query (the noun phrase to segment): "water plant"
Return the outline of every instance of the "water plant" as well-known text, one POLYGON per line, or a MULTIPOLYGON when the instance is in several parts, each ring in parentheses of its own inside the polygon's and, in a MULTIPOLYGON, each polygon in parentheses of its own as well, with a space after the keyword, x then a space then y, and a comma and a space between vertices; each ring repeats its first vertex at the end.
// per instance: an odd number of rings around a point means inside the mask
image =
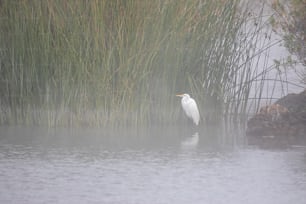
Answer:
POLYGON ((183 0, 152 0, 148 1, 138 0, 94 0, 90 1, 76 0, 17 1, 3 0, 0 6, 0 73, 1 114, 0 123, 19 124, 33 124, 55 126, 83 125, 87 126, 122 125, 139 125, 156 123, 170 124, 178 118, 180 107, 175 93, 190 92, 197 100, 203 118, 215 117, 220 118, 233 114, 236 116, 247 111, 247 103, 252 82, 263 76, 264 70, 252 69, 258 58, 268 47, 265 42, 258 46, 261 29, 260 23, 249 30, 249 14, 239 1, 210 0, 206 1, 196 0, 187 1, 183 0))

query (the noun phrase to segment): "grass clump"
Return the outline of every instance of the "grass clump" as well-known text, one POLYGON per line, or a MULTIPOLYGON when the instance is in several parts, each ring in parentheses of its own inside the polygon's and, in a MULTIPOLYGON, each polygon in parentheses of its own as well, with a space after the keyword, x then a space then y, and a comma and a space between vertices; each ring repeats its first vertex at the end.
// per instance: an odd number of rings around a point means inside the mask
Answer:
POLYGON ((244 39, 240 36, 246 23, 247 12, 242 9, 239 1, 210 0, 206 1, 196 0, 169 0, 165 1, 155 0, 146 1, 140 0, 94 0, 90 1, 76 0, 17 1, 3 0, 0 7, 0 25, 1 29, 0 50, 1 68, 0 66, 1 123, 20 124, 34 124, 54 126, 63 125, 86 125, 93 126, 159 123, 170 123, 178 117, 179 105, 175 94, 179 92, 190 92, 197 100, 204 118, 210 115, 223 116, 233 112, 237 114, 245 110, 250 84, 254 76, 251 71, 252 57, 256 54, 248 40, 255 38, 259 31, 244 34, 244 39))

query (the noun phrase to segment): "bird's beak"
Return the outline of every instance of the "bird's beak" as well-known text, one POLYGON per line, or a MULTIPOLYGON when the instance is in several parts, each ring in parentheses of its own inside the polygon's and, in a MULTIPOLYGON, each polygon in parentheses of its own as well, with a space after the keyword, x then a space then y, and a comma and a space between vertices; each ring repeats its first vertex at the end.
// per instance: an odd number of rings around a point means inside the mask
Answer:
POLYGON ((175 96, 182 97, 183 97, 183 94, 178 94, 175 96))

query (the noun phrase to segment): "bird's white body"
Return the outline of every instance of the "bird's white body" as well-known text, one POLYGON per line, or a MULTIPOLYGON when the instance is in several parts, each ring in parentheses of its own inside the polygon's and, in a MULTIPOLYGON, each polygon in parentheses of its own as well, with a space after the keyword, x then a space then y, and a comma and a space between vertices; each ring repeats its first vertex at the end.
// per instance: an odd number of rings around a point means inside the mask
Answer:
POLYGON ((184 94, 180 95, 176 95, 182 97, 181 103, 182 105, 182 107, 187 116, 192 119, 195 124, 198 125, 200 120, 200 116, 198 108, 196 103, 194 99, 189 96, 191 95, 187 94, 184 94))

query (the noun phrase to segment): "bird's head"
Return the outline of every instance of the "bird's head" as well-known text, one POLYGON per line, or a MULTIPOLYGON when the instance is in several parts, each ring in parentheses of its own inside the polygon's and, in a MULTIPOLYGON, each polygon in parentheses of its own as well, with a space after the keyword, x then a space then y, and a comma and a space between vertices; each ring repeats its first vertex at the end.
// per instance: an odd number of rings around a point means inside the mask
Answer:
POLYGON ((182 94, 180 94, 176 95, 176 96, 184 98, 190 98, 190 95, 186 93, 182 94))

